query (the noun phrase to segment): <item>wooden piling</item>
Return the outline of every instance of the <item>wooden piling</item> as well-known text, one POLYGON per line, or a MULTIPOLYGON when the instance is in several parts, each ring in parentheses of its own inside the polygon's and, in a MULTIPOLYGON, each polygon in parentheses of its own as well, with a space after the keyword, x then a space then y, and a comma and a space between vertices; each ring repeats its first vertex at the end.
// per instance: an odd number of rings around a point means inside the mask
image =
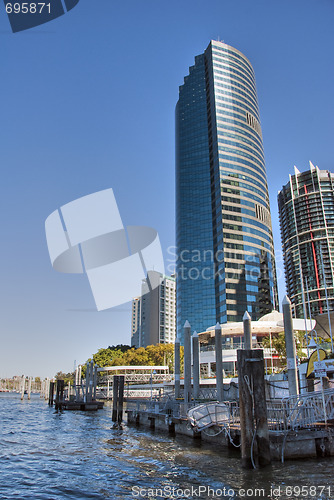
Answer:
POLYGON ((56 383, 56 387, 55 404, 55 410, 58 410, 59 408, 60 389, 60 380, 57 380, 56 383))
POLYGON ((49 387, 49 400, 48 402, 49 406, 53 406, 54 396, 54 389, 55 383, 52 381, 51 380, 49 387))
POLYGON ((252 379, 251 372, 251 365, 245 360, 252 355, 250 350, 237 350, 238 381, 239 391, 241 439, 241 450, 242 468, 252 468, 252 463, 251 452, 254 430, 253 408, 252 389, 250 384, 252 379))
POLYGON ((240 411, 241 443, 241 450, 242 466, 245 468, 254 468, 256 461, 261 468, 271 463, 269 433, 267 421, 267 412, 265 394, 264 367, 263 349, 250 350, 237 350, 238 376, 240 411))
POLYGON ((64 397, 64 380, 60 380, 60 401, 63 401, 64 397))
POLYGON ((28 400, 32 399, 31 398, 31 391, 32 381, 32 377, 29 377, 28 382, 28 391, 27 389, 28 396, 28 400))
POLYGON ((64 380, 57 380, 56 390, 55 407, 56 410, 61 409, 63 401, 64 395, 64 380))
POLYGON ((25 399, 24 398, 25 386, 25 378, 26 377, 22 376, 21 383, 21 400, 25 399))
POLYGON ((50 385, 50 379, 48 378, 46 379, 45 388, 45 400, 48 400, 49 399, 50 385))
POLYGON ((122 422, 123 416, 123 411, 124 391, 124 383, 125 379, 124 375, 120 376, 119 377, 119 384, 118 403, 118 411, 117 420, 120 427, 122 422))
POLYGON ((252 374, 254 383, 253 386, 254 412, 256 431, 257 454, 259 466, 263 467, 271 463, 270 448, 269 432, 267 418, 267 410, 265 390, 265 381, 264 377, 265 373, 264 366, 263 349, 256 349, 258 350, 253 350, 251 359, 257 360, 252 363, 252 374))
POLYGON ((123 412, 124 390, 124 385, 125 379, 124 375, 119 376, 114 374, 113 381, 113 403, 112 420, 114 423, 114 428, 121 428, 121 425, 123 417, 123 412))
POLYGON ((114 375, 113 378, 113 403, 112 420, 113 422, 117 422, 117 413, 118 395, 119 381, 119 377, 118 375, 114 375))

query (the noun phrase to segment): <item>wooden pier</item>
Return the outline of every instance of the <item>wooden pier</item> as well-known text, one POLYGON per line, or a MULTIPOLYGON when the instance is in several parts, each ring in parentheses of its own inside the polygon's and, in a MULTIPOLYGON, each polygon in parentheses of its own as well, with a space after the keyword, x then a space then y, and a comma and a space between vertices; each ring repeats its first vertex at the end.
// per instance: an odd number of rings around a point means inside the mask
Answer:
MULTIPOLYGON (((128 425, 143 426, 152 430, 163 432, 173 435, 182 435, 207 442, 219 447, 234 449, 240 454, 241 430, 239 423, 231 423, 225 433, 226 426, 219 424, 200 431, 190 425, 189 420, 185 414, 178 416, 173 416, 175 404, 181 405, 181 414, 183 402, 173 402, 170 409, 161 410, 161 405, 155 402, 145 408, 139 409, 144 406, 142 400, 136 407, 135 402, 126 410, 128 425)), ((299 429, 269 430, 270 457, 272 461, 283 461, 287 459, 325 457, 334 456, 334 425, 324 425, 320 423, 310 428, 299 429)))
POLYGON ((71 394, 71 387, 69 384, 67 391, 67 399, 65 396, 64 380, 50 381, 48 406, 55 406, 56 411, 63 410, 96 411, 103 408, 105 402, 97 401, 96 397, 97 379, 97 367, 92 361, 86 364, 86 378, 82 381, 81 374, 81 366, 76 369, 74 384, 73 389, 74 394, 71 394))

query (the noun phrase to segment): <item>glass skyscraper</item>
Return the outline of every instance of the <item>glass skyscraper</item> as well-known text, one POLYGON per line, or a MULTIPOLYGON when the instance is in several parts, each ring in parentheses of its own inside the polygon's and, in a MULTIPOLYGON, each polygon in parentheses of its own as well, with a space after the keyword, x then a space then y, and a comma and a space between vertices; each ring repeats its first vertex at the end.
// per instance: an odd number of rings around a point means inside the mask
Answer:
POLYGON ((179 90, 179 98, 176 108, 176 234, 177 256, 177 331, 182 340, 184 322, 188 320, 194 330, 202 331, 218 322, 241 321, 246 309, 254 320, 271 311, 277 301, 276 276, 270 210, 254 71, 248 59, 240 52, 227 44, 212 40, 204 53, 196 57, 195 61, 179 90))
POLYGON ((295 167, 295 175, 291 175, 289 181, 278 194, 278 200, 281 232, 287 290, 292 303, 295 307, 296 317, 309 317, 309 305, 312 317, 327 312, 326 291, 328 302, 329 310, 334 310, 334 174, 311 165, 310 171, 301 172, 295 167))

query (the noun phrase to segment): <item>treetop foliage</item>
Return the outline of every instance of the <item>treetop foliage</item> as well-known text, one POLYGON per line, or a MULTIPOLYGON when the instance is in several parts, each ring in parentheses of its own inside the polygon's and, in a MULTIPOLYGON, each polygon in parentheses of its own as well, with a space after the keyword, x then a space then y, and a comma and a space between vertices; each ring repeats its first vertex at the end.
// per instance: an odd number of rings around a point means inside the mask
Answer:
MULTIPOLYGON (((136 366, 145 365, 149 366, 160 365, 165 365, 169 367, 170 372, 173 372, 174 362, 174 344, 160 344, 137 348, 126 346, 121 344, 116 346, 110 346, 107 348, 100 348, 93 356, 93 360, 99 367, 116 366, 136 366)), ((183 347, 181 347, 181 365, 183 358, 183 347)))
POLYGON ((55 378, 57 380, 64 380, 64 384, 66 385, 70 382, 72 383, 74 379, 74 372, 65 373, 61 371, 60 371, 56 373, 55 378))
MULTIPOLYGON (((276 349, 280 360, 284 363, 286 363, 286 353, 285 336, 284 332, 280 332, 280 333, 272 335, 271 346, 276 349)), ((301 331, 295 332, 295 336, 297 352, 297 356, 301 359, 307 357, 303 351, 303 347, 306 347, 305 337, 305 333, 301 331)), ((267 337, 263 337, 262 342, 263 346, 270 349, 270 336, 267 337)))

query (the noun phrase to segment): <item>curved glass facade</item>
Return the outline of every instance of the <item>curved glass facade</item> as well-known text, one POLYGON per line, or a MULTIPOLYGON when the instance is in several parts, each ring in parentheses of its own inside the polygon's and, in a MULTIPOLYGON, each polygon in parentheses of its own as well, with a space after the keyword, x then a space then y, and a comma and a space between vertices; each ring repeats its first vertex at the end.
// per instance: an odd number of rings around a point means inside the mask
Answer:
POLYGON ((271 311, 277 300, 276 278, 269 201, 259 113, 254 73, 251 65, 245 56, 235 49, 221 42, 211 41, 204 54, 197 56, 179 91, 179 99, 176 109, 176 242, 178 251, 177 268, 177 329, 182 340, 183 326, 187 319, 196 331, 203 331, 217 322, 241 321, 245 311, 249 312, 254 320, 271 311))

